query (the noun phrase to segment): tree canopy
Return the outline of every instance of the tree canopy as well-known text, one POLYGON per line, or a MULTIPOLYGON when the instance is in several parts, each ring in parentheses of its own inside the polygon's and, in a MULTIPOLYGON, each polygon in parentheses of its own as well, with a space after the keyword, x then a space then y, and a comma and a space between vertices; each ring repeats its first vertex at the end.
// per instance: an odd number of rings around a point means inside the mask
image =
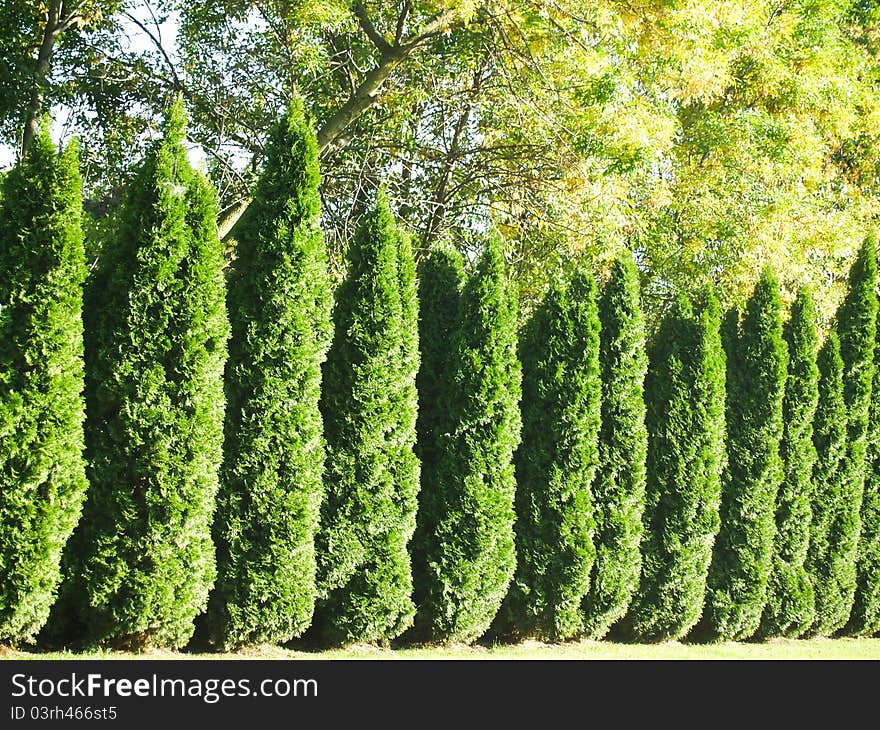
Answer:
POLYGON ((44 97, 36 106, 64 110, 65 132, 79 131, 84 140, 84 176, 90 211, 112 211, 122 174, 156 127, 162 105, 182 90, 192 120, 190 140, 201 144, 221 199, 220 225, 232 249, 234 221, 247 202, 264 157, 269 125, 298 93, 316 122, 323 170, 324 222, 334 260, 370 201, 370 191, 381 178, 418 248, 448 234, 459 248, 468 250, 471 229, 493 224, 515 243, 512 272, 526 301, 540 298, 550 264, 587 251, 610 261, 623 248, 637 253, 647 314, 666 308, 678 289, 694 290, 710 281, 718 285, 722 304, 742 304, 763 264, 773 264, 788 302, 800 283, 814 282, 820 319, 828 320, 842 294, 845 269, 867 223, 877 215, 880 101, 873 87, 878 68, 878 10, 857 0, 679 2, 604 0, 586 5, 569 0, 430 0, 381 3, 374 0, 189 0, 91 0, 79 4, 5 2, 0 77, 9 92, 0 107, 0 134, 17 147, 34 109, 35 80, 44 97), (39 64, 44 43, 72 12, 72 20, 58 32, 48 64, 39 64))

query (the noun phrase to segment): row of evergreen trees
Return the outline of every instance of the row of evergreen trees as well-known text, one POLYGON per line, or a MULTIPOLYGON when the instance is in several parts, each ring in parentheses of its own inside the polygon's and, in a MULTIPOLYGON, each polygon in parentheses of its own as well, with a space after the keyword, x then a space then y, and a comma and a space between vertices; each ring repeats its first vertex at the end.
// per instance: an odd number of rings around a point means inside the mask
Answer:
POLYGON ((348 248, 347 273, 334 298, 319 218, 317 145, 299 105, 276 125, 225 283, 212 187, 186 161, 183 110, 178 102, 126 193, 113 235, 86 284, 76 147, 57 154, 45 130, 4 180, 0 208, 0 642, 28 642, 42 629, 48 641, 132 647, 185 645, 196 628, 219 649, 287 641, 308 631, 322 641, 471 641, 483 635, 667 640, 691 635, 708 640, 874 634, 880 630, 880 422, 875 243, 867 240, 852 269, 846 298, 822 347, 809 292, 801 290, 786 319, 776 280, 766 271, 744 310, 722 314, 712 291, 677 298, 648 343, 635 264, 629 256, 615 260, 601 290, 585 268, 552 287, 518 334, 518 313, 498 237, 489 235, 475 266, 442 247, 423 260, 418 280, 411 245, 381 194, 348 248))

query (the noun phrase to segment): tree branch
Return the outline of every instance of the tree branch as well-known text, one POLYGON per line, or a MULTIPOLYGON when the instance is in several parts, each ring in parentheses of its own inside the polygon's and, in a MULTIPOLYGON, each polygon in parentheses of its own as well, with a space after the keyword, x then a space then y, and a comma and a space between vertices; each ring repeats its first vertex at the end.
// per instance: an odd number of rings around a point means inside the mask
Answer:
POLYGON ((161 54, 172 76, 175 90, 180 90, 182 85, 174 65, 163 45, 160 38, 155 35, 139 20, 126 10, 123 14, 126 18, 137 26, 140 30, 146 34, 152 43, 161 54))
POLYGON ((58 34, 62 33, 72 25, 79 22, 80 18, 80 13, 87 0, 79 0, 76 4, 73 9, 67 12, 67 9, 63 7, 63 3, 59 4, 57 18, 58 30, 58 34))
POLYGON ((410 0, 405 0, 399 16, 397 22, 395 34, 395 45, 400 44, 405 26, 406 20, 411 9, 411 4, 410 0))
POLYGON ((375 103, 382 85, 402 59, 394 58, 385 58, 380 64, 369 71, 351 96, 334 115, 327 120, 318 132, 317 137, 319 151, 323 152, 339 135, 346 127, 358 118, 375 103))
POLYGON ((419 35, 407 42, 400 45, 401 50, 406 51, 407 54, 433 37, 441 34, 450 28, 457 14, 457 10, 449 9, 438 15, 424 27, 419 35))
POLYGON ((456 121, 451 142, 447 150, 443 164, 442 174, 431 203, 431 212, 425 230, 423 238, 423 245, 427 248, 440 230, 448 209, 449 195, 449 185, 455 167, 461 156, 461 139, 469 123, 474 102, 480 93, 485 80, 483 76, 489 65, 489 56, 487 52, 475 73, 469 93, 470 99, 456 121))
MULTIPOLYGON (((363 31, 379 52, 378 64, 366 73, 347 101, 324 123, 317 133, 318 150, 322 153, 339 138, 342 132, 378 101, 381 88, 397 66, 427 41, 449 29, 455 20, 458 11, 449 9, 437 15, 413 38, 405 42, 392 45, 375 27, 369 18, 361 1, 356 0, 353 11, 363 31)), ((224 242, 229 237, 236 223, 247 208, 250 201, 246 200, 239 205, 233 206, 222 212, 218 219, 218 227, 224 242)))
POLYGON ((381 33, 377 31, 371 20, 370 20, 362 3, 358 0, 354 5, 353 11, 358 20, 360 26, 369 39, 376 47, 382 56, 384 56, 392 52, 393 48, 381 33))

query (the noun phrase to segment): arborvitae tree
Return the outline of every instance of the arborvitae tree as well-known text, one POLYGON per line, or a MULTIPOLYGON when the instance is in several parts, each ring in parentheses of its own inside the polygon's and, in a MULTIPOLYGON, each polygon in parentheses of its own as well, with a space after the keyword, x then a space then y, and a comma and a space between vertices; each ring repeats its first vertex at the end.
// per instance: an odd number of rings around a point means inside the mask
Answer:
POLYGON ((815 308, 808 290, 802 289, 792 306, 790 318, 784 327, 789 356, 789 363, 783 405, 783 436, 779 451, 783 462, 783 478, 777 498, 775 518, 776 529, 773 560, 766 601, 759 632, 762 637, 798 637, 811 625, 816 610, 813 588, 804 565, 807 555, 812 514, 811 499, 813 492, 812 472, 816 459, 816 451, 813 442, 813 422, 818 399, 818 368, 817 363, 818 337, 815 308))
POLYGON ((32 140, 21 163, 4 177, 0 205, 0 643, 16 643, 32 639, 46 621, 58 587, 61 552, 78 519, 86 487, 83 435, 84 404, 83 399, 82 289, 86 271, 81 228, 81 188, 76 144, 71 144, 59 157, 45 128, 32 140))
POLYGON ((331 642, 389 641, 410 626, 413 615, 411 567, 407 547, 414 530, 420 466, 414 452, 417 399, 415 380, 418 367, 418 309, 414 262, 409 241, 397 228, 386 197, 380 193, 375 208, 367 214, 349 247, 347 276, 337 293, 334 315, 335 333, 325 367, 321 404, 327 444, 325 479, 327 494, 321 510, 321 527, 318 534, 318 601, 316 609, 316 631, 331 642))
POLYGON ((777 280, 769 270, 765 269, 749 300, 737 334, 727 345, 726 412, 727 462, 722 480, 721 521, 709 573, 702 629, 709 638, 728 641, 748 639, 757 631, 765 603, 767 585, 772 563, 776 497, 783 473, 779 449, 783 431, 782 406, 787 368, 787 348, 783 337, 782 306, 777 280))
MULTIPOLYGON (((849 275, 849 290, 838 314, 838 329, 844 366, 844 398, 847 409, 847 454, 844 462, 845 482, 845 500, 840 518, 848 527, 845 551, 854 561, 853 593, 850 599, 852 612, 845 633, 855 636, 870 635, 877 630, 880 590, 877 562, 878 541, 876 508, 880 499, 875 493, 870 493, 867 500, 863 499, 866 475, 870 466, 867 462, 869 420, 875 371, 875 352, 877 321, 877 283, 876 240, 871 236, 863 244, 849 275)), ((880 394, 873 394, 874 401, 880 394)))
POLYGON ((427 511, 419 518, 434 528, 423 545, 426 557, 425 584, 416 588, 421 599, 416 620, 416 635, 426 639, 469 642, 483 634, 490 625, 506 593, 515 569, 514 534, 513 530, 515 486, 513 454, 519 442, 521 370, 516 353, 516 304, 508 279, 500 240, 493 234, 476 270, 462 289, 461 322, 454 335, 453 362, 444 375, 443 391, 449 395, 450 420, 447 432, 440 436, 434 514, 427 511))
POLYGON ((461 290, 464 280, 464 261, 462 256, 452 248, 437 248, 421 263, 418 290, 419 294, 419 327, 420 367, 417 379, 418 402, 417 443, 416 452, 421 462, 421 482, 418 500, 417 523, 411 547, 415 602, 417 606, 423 601, 419 591, 428 583, 427 551, 434 529, 434 522, 428 516, 437 515, 440 509, 437 503, 441 491, 437 469, 442 448, 440 441, 443 435, 449 431, 450 404, 457 394, 445 392, 444 375, 452 365, 453 357, 454 336, 459 324, 461 290))
POLYGON ((724 459, 725 360, 719 332, 720 314, 717 301, 710 293, 696 314, 687 298, 681 295, 663 321, 651 344, 645 387, 648 439, 646 497, 642 549, 643 559, 640 584, 620 629, 624 635, 642 640, 660 641, 677 639, 687 634, 700 617, 705 597, 707 575, 719 522, 720 480, 724 459))
POLYGON ((602 386, 601 428, 599 436, 599 468, 593 488, 596 557, 589 591, 584 602, 584 630, 593 639, 601 639, 613 624, 625 614, 638 583, 641 566, 642 515, 644 510, 647 437, 645 421, 644 382, 647 365, 644 321, 640 306, 638 271, 631 255, 627 254, 615 260, 599 301, 601 328, 600 362, 602 386))
POLYGON ((591 486, 597 469, 601 389, 599 370, 599 323, 595 284, 590 273, 577 270, 567 287, 554 284, 525 326, 520 346, 522 369, 522 441, 514 457, 516 476, 516 573, 502 613, 509 614, 519 634, 561 640, 576 636, 583 628, 582 600, 589 588, 590 574, 595 555, 592 537, 594 526, 591 486))
POLYGON ((841 541, 841 524, 839 520, 844 492, 844 473, 843 462, 846 457, 846 410, 843 394, 843 367, 837 333, 832 331, 824 343, 818 355, 819 391, 813 438, 817 454, 813 475, 812 516, 807 557, 805 566, 814 590, 815 614, 807 636, 829 636, 845 624, 849 613, 849 602, 846 597, 848 576, 852 571, 852 565, 847 565, 841 541))
POLYGON ((214 524, 218 577, 209 601, 209 622, 215 643, 226 650, 248 643, 284 643, 309 628, 314 608, 316 568, 314 542, 323 490, 324 452, 322 422, 319 408, 321 367, 330 338, 331 291, 325 246, 320 228, 319 174, 316 138, 296 101, 270 135, 266 164, 240 228, 227 299, 232 331, 225 379, 227 403, 224 462, 214 524))
POLYGON ((87 444, 90 486, 81 521, 68 547, 66 583, 58 621, 71 617, 88 639, 120 646, 182 646, 191 637, 194 617, 204 610, 215 575, 215 559, 210 530, 222 453, 224 399, 223 376, 228 328, 225 305, 221 244, 216 231, 216 196, 206 180, 190 168, 184 146, 185 120, 180 100, 167 113, 163 139, 152 147, 126 193, 115 238, 105 246, 101 268, 88 287, 86 303, 86 354, 87 444))
POLYGON ((861 513, 862 529, 859 543, 857 585, 854 604, 850 619, 851 634, 858 636, 870 636, 880 632, 880 326, 878 326, 875 353, 875 366, 869 422, 864 495, 861 513))

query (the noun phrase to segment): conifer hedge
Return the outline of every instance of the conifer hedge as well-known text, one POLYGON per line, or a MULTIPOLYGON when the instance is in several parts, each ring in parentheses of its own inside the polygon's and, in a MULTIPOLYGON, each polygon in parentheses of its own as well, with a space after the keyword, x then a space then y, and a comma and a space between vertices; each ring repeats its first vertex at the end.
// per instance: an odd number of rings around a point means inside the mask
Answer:
POLYGON ((180 100, 167 113, 163 138, 151 148, 126 193, 115 237, 106 245, 99 270, 89 283, 86 300, 86 338, 87 449, 90 485, 82 519, 66 554, 66 581, 59 619, 74 618, 73 631, 83 632, 88 640, 126 647, 183 646, 192 634, 194 617, 204 609, 216 570, 210 531, 221 457, 224 403, 223 375, 228 327, 225 306, 221 245, 216 230, 216 196, 206 180, 190 168, 184 146, 185 120, 180 100))
POLYGON ((783 435, 779 452, 783 463, 783 477, 776 501, 774 553, 766 600, 759 633, 763 637, 780 637, 797 638, 811 625, 815 612, 815 601, 813 587, 805 567, 812 518, 813 470, 816 459, 816 451, 813 441, 813 424, 818 398, 818 375, 817 356, 819 347, 815 308, 809 291, 802 288, 791 308, 790 317, 785 327, 785 339, 788 347, 789 363, 783 405, 783 435))
POLYGON ((871 636, 880 633, 880 326, 878 326, 874 362, 875 366, 868 429, 864 495, 861 513, 862 528, 859 544, 857 570, 857 587, 849 626, 851 634, 857 636, 871 636))
POLYGON ((453 363, 455 334, 459 326, 461 291, 464 281, 464 258, 451 247, 441 247, 433 250, 421 264, 419 274, 419 332, 420 366, 417 378, 418 406, 416 451, 421 463, 421 481, 418 498, 417 524, 411 546, 415 605, 423 603, 422 591, 428 584, 428 553, 435 525, 428 516, 439 514, 443 507, 437 503, 442 491, 438 478, 438 465, 443 449, 443 435, 449 432, 450 406, 456 395, 446 391, 445 375, 453 363))
POLYGON ((599 467, 593 487, 596 556, 589 591, 584 601, 584 631, 591 639, 602 639, 613 624, 625 614, 638 583, 641 566, 640 546, 645 496, 647 433, 645 423, 644 381, 647 365, 644 318, 641 311, 638 272, 631 255, 627 253, 615 260, 599 301, 599 315, 601 323, 600 366, 602 385, 601 428, 599 435, 599 467))
POLYGON ((239 228, 235 258, 228 280, 228 306, 231 322, 231 335, 225 381, 227 404, 224 463, 213 532, 217 548, 218 578, 209 602, 209 622, 215 643, 226 650, 253 643, 283 643, 302 633, 311 623, 315 597, 315 536, 323 490, 324 451, 322 421, 319 409, 321 367, 330 338, 331 287, 320 221, 319 175, 316 137, 305 119, 300 101, 294 103, 269 136, 264 169, 239 228))
POLYGON ((398 230, 385 195, 380 193, 375 208, 366 215, 348 249, 348 272, 336 295, 333 340, 324 369, 321 403, 327 446, 325 477, 326 497, 321 510, 321 524, 318 535, 318 597, 315 628, 324 640, 336 643, 360 641, 389 641, 410 627, 413 615, 411 566, 407 548, 414 531, 420 468, 415 452, 417 397, 415 383, 418 366, 418 307, 414 261, 408 237, 398 230))
POLYGON ((813 475, 812 514, 809 545, 805 566, 814 590, 815 604, 815 616, 806 634, 811 637, 829 636, 843 626, 849 614, 849 602, 846 597, 851 568, 845 564, 846 535, 841 533, 842 524, 839 519, 845 491, 843 462, 846 457, 846 434, 847 426, 846 409, 843 394, 843 366, 837 332, 832 331, 823 344, 818 356, 819 381, 818 386, 818 403, 815 417, 813 438, 817 454, 813 475))
POLYGON ((519 411, 521 371, 516 352, 516 303, 508 278, 500 240, 492 234, 475 272, 462 290, 460 324, 454 335, 452 363, 443 376, 450 411, 447 431, 440 436, 434 514, 425 509, 418 519, 431 528, 424 529, 425 583, 415 589, 420 598, 415 629, 417 636, 434 640, 469 642, 486 632, 504 598, 515 569, 514 533, 513 529, 515 486, 513 454, 520 440, 521 421, 519 411))
POLYGON ((0 198, 0 644, 30 641, 46 621, 59 584, 61 552, 77 521, 86 489, 84 440, 82 288, 86 272, 81 224, 81 187, 76 143, 58 155, 45 125, 26 150, 23 161, 3 177, 0 198))
MULTIPOLYGON (((872 591, 869 564, 863 561, 863 555, 869 560, 871 536, 862 545, 862 508, 867 466, 868 433, 873 384, 878 302, 877 297, 877 279, 876 240, 871 235, 862 244, 849 274, 848 291, 837 315, 837 322, 844 368, 844 399, 847 410, 847 449, 844 464, 844 502, 840 519, 846 526, 840 529, 846 536, 844 554, 852 559, 853 577, 847 576, 847 599, 852 616, 847 624, 845 633, 852 635, 863 635, 867 630, 864 599, 869 601, 872 591)), ((874 495, 870 496, 867 509, 871 510, 874 504, 874 495)))
POLYGON ((674 640, 685 635, 699 619, 703 606, 713 543, 719 527, 720 478, 724 462, 725 359, 719 332, 720 311, 714 295, 706 292, 696 309, 685 295, 680 295, 662 322, 651 343, 645 389, 648 438, 646 495, 640 583, 626 616, 618 626, 621 634, 642 641, 674 640))
POLYGON ((519 633, 561 641, 579 634, 583 628, 582 601, 589 588, 590 574, 596 552, 592 540, 594 525, 591 487, 598 467, 598 435, 600 422, 599 323, 595 282, 587 271, 577 271, 567 286, 553 285, 524 328, 520 346, 522 369, 522 442, 514 457, 516 476, 516 572, 506 603, 519 633))
POLYGON ((766 590, 772 562, 775 527, 775 501, 783 473, 779 449, 783 431, 782 407, 787 367, 787 348, 783 337, 782 306, 778 284, 772 273, 765 269, 748 302, 739 327, 726 342, 726 432, 727 462, 722 480, 721 523, 714 547, 703 619, 706 636, 716 640, 745 640, 758 630, 766 598, 766 590))
POLYGON ((317 142, 298 101, 274 127, 266 148, 266 165, 238 231, 237 252, 225 282, 215 192, 187 163, 183 106, 178 100, 124 195, 119 211, 95 228, 109 235, 87 282, 77 147, 58 153, 44 127, 14 169, 0 177, 0 643, 28 643, 42 630, 48 639, 135 649, 186 645, 202 611, 214 646, 226 650, 257 643, 283 643, 309 630, 329 643, 388 642, 396 638, 469 643, 488 631, 562 641, 577 636, 663 641, 692 635, 713 640, 834 635, 871 636, 880 631, 880 340, 876 241, 869 237, 858 252, 833 328, 820 348, 817 315, 810 293, 801 289, 784 326, 779 284, 767 268, 742 313, 732 308, 722 323, 715 294, 678 295, 648 344, 635 263, 629 254, 615 260, 600 296, 586 268, 552 287, 523 328, 517 352, 517 307, 498 235, 489 235, 478 263, 467 276, 462 255, 441 246, 424 260, 418 286, 410 239, 399 228, 382 191, 348 247, 346 277, 332 301, 327 252, 321 231, 317 142))

